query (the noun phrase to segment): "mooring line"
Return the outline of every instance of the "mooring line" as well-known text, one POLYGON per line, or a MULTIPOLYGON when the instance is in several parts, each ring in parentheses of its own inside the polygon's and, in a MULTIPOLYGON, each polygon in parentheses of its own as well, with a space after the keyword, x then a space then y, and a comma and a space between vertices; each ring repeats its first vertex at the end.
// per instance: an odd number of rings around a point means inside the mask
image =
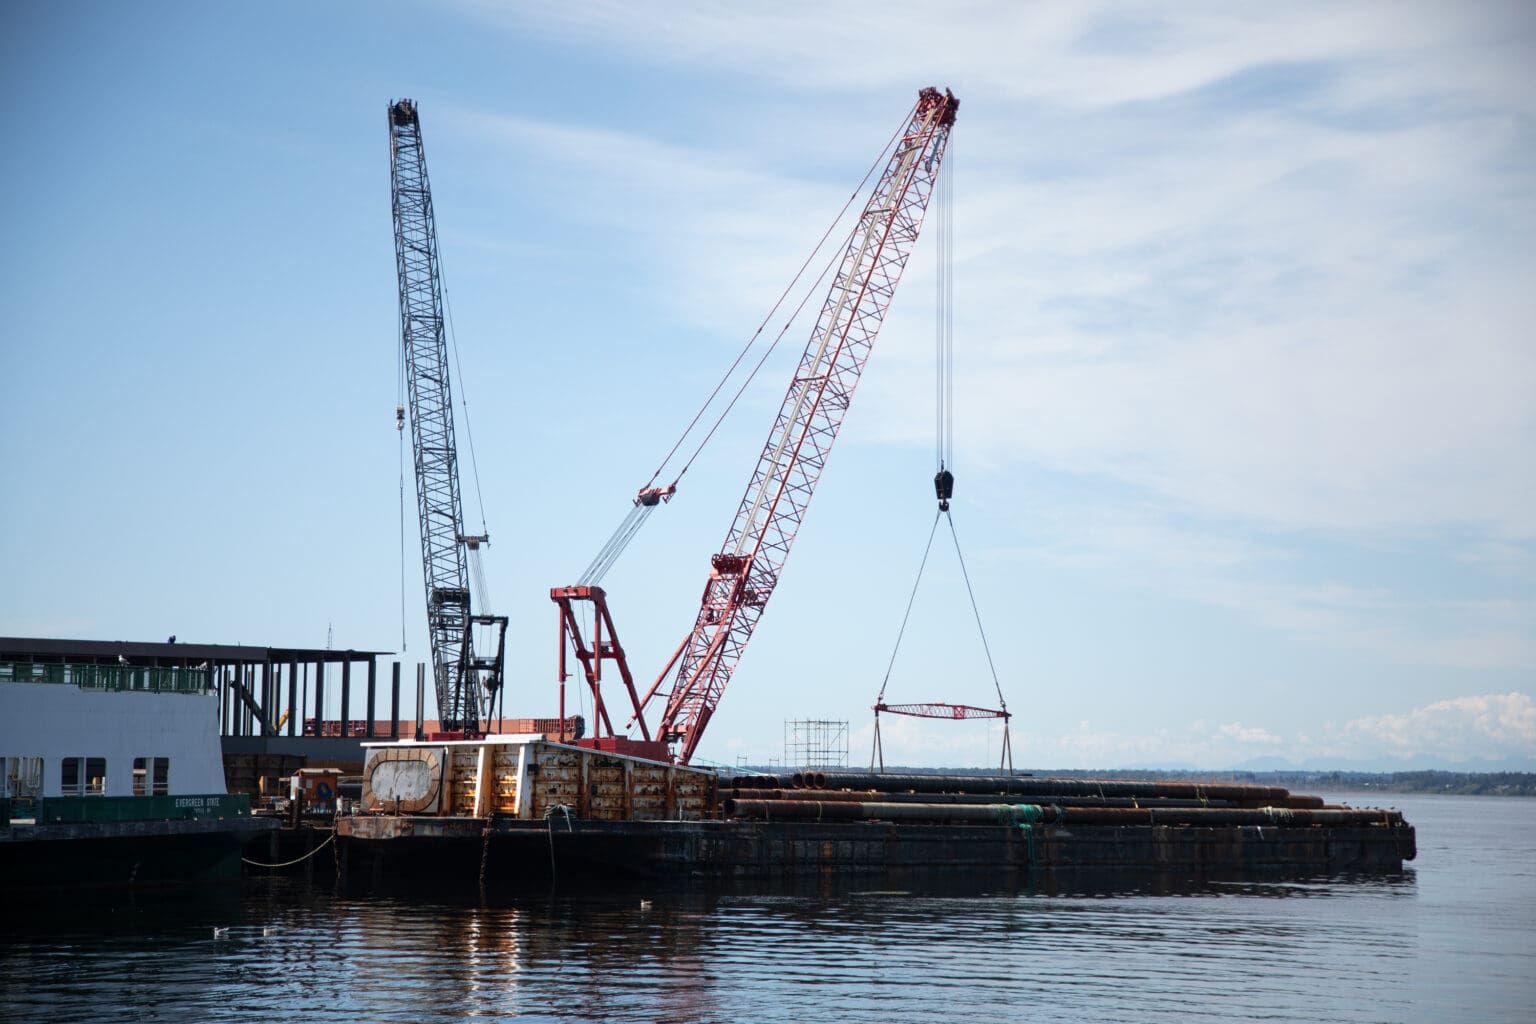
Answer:
POLYGON ((242 857, 242 862, 250 865, 273 869, 287 867, 300 863, 316 854, 334 841, 336 834, 333 828, 328 838, 321 844, 300 857, 290 861, 270 864, 257 861, 242 857))

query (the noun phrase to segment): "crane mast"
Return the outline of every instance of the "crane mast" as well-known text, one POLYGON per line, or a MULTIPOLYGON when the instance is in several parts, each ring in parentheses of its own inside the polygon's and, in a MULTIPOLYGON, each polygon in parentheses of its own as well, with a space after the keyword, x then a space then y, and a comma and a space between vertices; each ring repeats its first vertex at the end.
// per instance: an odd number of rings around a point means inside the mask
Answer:
POLYGON ((713 557, 696 622, 655 682, 642 705, 672 676, 671 688, 657 732, 659 739, 680 744, 678 759, 687 764, 773 591, 920 228, 955 119, 958 101, 948 90, 922 89, 909 121, 856 226, 806 348, 721 549, 713 557))
POLYGON ((415 102, 405 98, 389 106, 392 199, 402 344, 408 392, 429 634, 439 715, 444 729, 478 733, 481 688, 493 695, 501 686, 505 617, 472 614, 466 550, 488 542, 488 537, 464 534, 444 323, 442 290, 433 207, 415 102), (495 653, 476 655, 472 627, 478 624, 496 628, 495 653))

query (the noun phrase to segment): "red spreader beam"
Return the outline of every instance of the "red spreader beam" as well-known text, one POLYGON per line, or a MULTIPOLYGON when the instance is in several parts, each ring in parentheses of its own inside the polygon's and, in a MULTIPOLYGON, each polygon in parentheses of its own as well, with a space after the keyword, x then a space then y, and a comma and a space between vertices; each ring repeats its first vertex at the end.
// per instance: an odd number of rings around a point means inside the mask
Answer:
POLYGON ((881 702, 872 707, 876 714, 887 713, 912 717, 955 720, 990 719, 1011 720, 1011 713, 1003 709, 990 709, 960 704, 942 703, 919 703, 892 705, 881 702))

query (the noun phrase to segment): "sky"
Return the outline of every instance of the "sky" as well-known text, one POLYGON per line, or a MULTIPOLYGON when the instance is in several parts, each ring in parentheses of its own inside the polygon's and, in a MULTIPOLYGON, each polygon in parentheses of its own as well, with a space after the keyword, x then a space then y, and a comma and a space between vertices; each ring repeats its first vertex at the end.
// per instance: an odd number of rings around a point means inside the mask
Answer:
MULTIPOLYGON (((0 635, 353 648, 428 659, 409 455, 393 425, 401 386, 385 109, 400 96, 419 104, 453 329, 466 528, 491 533, 485 571, 493 611, 509 615, 507 714, 555 713, 557 622, 547 589, 575 581, 926 86, 948 87, 962 100, 945 165, 952 176, 956 528, 1003 698, 1017 767, 1536 767, 1536 80, 1536 10, 1523 3, 1049 4, 701 3, 55 4, 17 0, 0 11, 0 85, 8 99, 0 328, 0 635)), ((868 763, 874 699, 996 706, 997 694, 953 548, 935 545, 899 651, 894 643, 933 517, 936 247, 931 226, 918 243, 779 586, 697 752, 719 763, 783 761, 791 721, 846 721, 850 763, 868 763)), ((806 335, 795 326, 683 484, 603 582, 631 664, 648 683, 684 634, 806 335)), ((998 763, 1000 725, 883 718, 885 762, 936 766, 998 763)))

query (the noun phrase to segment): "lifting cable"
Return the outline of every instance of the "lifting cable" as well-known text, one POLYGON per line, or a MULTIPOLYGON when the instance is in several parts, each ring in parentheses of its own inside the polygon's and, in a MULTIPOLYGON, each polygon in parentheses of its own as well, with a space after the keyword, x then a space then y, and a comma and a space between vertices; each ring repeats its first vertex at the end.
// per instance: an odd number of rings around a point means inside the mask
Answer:
POLYGON ((406 576, 405 479, 404 441, 405 395, 405 366, 406 358, 404 338, 402 334, 397 365, 397 392, 396 425, 399 447, 400 585, 401 619, 401 653, 407 651, 406 576))
MULTIPOLYGON (((937 241, 935 360, 936 457, 938 474, 943 474, 953 463, 953 245, 952 218, 954 151, 951 143, 936 184, 935 224, 937 241)), ((941 509, 947 501, 946 495, 940 495, 941 509)))
POLYGON ((942 510, 940 510, 935 516, 918 570, 895 643, 877 699, 877 704, 883 704, 885 691, 898 653, 925 568, 942 510))
POLYGON ((949 524, 957 556, 982 644, 999 702, 999 709, 1006 713, 1006 702, 1003 695, 985 631, 963 557, 951 515, 945 510, 944 515, 949 524))
MULTIPOLYGON (((773 318, 784 304, 877 170, 884 165, 913 114, 909 111, 778 298, 638 494, 621 524, 579 578, 579 585, 597 585, 622 553, 657 506, 670 500, 682 478, 702 452, 826 278, 842 258, 842 250, 835 249, 796 307, 668 485, 660 488, 654 486, 729 382, 773 318)), ((842 249, 846 248, 858 226, 854 224, 844 236, 842 249)))
MULTIPOLYGON (((488 543, 488 529, 470 418, 465 377, 462 371, 442 257, 440 252, 437 257, 438 267, 438 282, 444 306, 448 346, 452 353, 454 375, 457 379, 457 388, 453 390, 457 395, 471 462, 471 472, 481 520, 480 536, 488 543)), ((400 440, 400 472, 399 483, 401 570, 401 651, 406 651, 406 572, 404 440, 406 397, 406 361, 405 340, 402 334, 397 367, 397 390, 396 427, 400 440)), ((469 560, 479 607, 487 610, 490 605, 478 544, 469 544, 469 560)), ((457 539, 462 545, 467 539, 461 535, 457 539)), ((462 522, 454 525, 456 529, 462 529, 462 522)), ((462 518, 462 502, 459 512, 462 518)))
POLYGON ((925 547, 882 684, 877 699, 877 704, 884 704, 884 696, 925 569, 939 520, 943 517, 948 523, 972 610, 999 702, 999 710, 1006 712, 1006 702, 1003 695, 988 641, 953 522, 952 515, 948 508, 940 508, 936 514, 925 547))
POLYGON ((457 392, 463 416, 466 439, 471 457, 471 468, 481 520, 481 536, 488 536, 483 498, 469 413, 466 382, 459 360, 459 353, 446 280, 446 274, 440 251, 438 257, 439 283, 442 294, 447 323, 449 341, 454 363, 454 372, 458 382, 457 392))
MULTIPOLYGON (((471 460, 471 471, 481 522, 479 537, 458 536, 458 543, 466 548, 474 594, 482 613, 488 612, 492 605, 483 569, 481 546, 489 544, 489 535, 469 411, 466 380, 461 367, 450 302, 445 281, 441 253, 438 254, 439 280, 442 291, 450 344, 458 386, 456 390, 461 408, 466 440, 471 460)), ((456 528, 463 530, 462 522, 456 528)), ((461 498, 460 517, 463 513, 461 498)))
POLYGON ((937 246, 935 342, 935 452, 936 470, 934 484, 938 507, 877 699, 876 715, 877 747, 879 710, 885 707, 884 696, 926 566, 940 517, 947 521, 969 600, 998 700, 998 714, 1006 725, 1009 715, 951 513, 954 482, 953 466, 954 400, 953 347, 953 155, 951 151, 942 166, 935 186, 934 209, 937 246))

